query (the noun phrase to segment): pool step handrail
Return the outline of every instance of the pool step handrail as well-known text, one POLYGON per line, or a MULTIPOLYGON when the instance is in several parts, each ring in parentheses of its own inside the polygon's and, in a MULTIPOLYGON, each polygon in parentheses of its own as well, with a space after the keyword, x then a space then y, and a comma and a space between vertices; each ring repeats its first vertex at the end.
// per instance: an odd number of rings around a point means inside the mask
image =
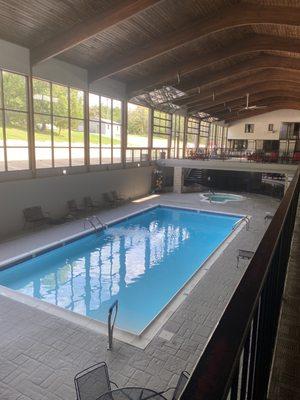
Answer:
POLYGON ((243 218, 235 222, 235 223, 232 228, 232 231, 235 231, 241 223, 246 222, 246 230, 249 231, 250 223, 250 218, 248 216, 244 216, 243 218))
POLYGON ((88 223, 90 224, 93 229, 94 227, 95 233, 103 228, 107 228, 107 224, 103 223, 98 216, 94 215, 93 216, 85 219, 84 222, 84 228, 86 228, 86 224, 88 223), (95 218, 98 224, 97 226, 94 221, 94 220, 95 218))
POLYGON ((113 346, 113 332, 116 319, 118 311, 118 300, 116 300, 111 306, 109 309, 108 314, 108 346, 107 350, 112 350, 113 346), (114 316, 112 320, 112 316, 114 309, 115 311, 114 316))

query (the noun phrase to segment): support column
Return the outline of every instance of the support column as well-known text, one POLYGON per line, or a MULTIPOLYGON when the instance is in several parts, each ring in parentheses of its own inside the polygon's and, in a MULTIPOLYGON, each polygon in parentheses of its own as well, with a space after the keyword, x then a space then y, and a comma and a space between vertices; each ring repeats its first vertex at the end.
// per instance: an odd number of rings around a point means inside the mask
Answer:
POLYGON ((289 185, 293 178, 293 175, 287 174, 285 174, 285 182, 284 189, 284 193, 286 192, 289 186, 289 185))
POLYGON ((174 167, 174 177, 173 192, 176 193, 182 193, 183 179, 183 168, 181 167, 174 167))

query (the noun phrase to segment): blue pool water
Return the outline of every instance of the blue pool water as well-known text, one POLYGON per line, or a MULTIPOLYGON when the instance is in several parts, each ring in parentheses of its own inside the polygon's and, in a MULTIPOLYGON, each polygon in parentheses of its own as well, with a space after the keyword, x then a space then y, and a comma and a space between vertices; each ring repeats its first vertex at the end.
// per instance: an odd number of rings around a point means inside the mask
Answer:
POLYGON ((204 261, 229 234, 233 226, 241 217, 171 208, 159 206, 115 224, 103 231, 90 235, 4 270, 0 272, 0 284, 28 295, 100 321, 106 322, 108 309, 114 300, 119 299, 119 310, 116 327, 138 334, 149 324, 199 268, 204 261))

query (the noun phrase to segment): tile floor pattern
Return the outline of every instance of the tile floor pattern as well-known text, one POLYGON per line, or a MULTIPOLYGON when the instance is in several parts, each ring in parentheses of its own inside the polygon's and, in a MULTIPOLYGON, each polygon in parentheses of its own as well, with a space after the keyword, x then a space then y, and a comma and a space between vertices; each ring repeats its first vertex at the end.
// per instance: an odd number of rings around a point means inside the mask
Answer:
MULTIPOLYGON (((241 260, 240 267, 236 269, 236 256, 238 248, 255 250, 266 228, 264 218, 265 212, 274 212, 279 203, 276 199, 258 195, 248 195, 245 201, 217 205, 200 202, 198 194, 166 194, 152 201, 136 204, 132 203, 116 209, 104 211, 99 214, 105 222, 146 206, 155 203, 191 206, 199 208, 252 215, 249 232, 244 228, 225 250, 162 329, 173 334, 160 337, 159 332, 144 351, 116 340, 113 352, 107 352, 107 337, 16 301, 0 296, 0 400, 75 400, 75 393, 73 379, 75 373, 93 364, 105 360, 108 364, 111 379, 117 382, 119 386, 140 385, 159 390, 175 385, 181 370, 191 371, 228 302, 248 263, 241 260)), ((21 253, 35 246, 42 245, 82 230, 82 222, 76 221, 57 227, 52 227, 41 232, 31 233, 0 245, 0 260, 16 255, 16 250, 21 253)))
POLYGON ((270 383, 269 400, 300 400, 300 199, 299 201, 293 239, 289 262, 286 282, 278 331, 271 382, 270 383))

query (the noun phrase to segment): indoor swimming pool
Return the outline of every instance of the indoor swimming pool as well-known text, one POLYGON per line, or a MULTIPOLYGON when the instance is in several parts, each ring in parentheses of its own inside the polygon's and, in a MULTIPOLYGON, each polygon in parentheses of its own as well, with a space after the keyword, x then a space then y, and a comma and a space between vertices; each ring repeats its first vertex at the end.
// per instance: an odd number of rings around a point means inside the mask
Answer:
POLYGON ((105 229, 89 235, 21 262, 0 272, 0 284, 16 291, 99 321, 106 323, 108 310, 115 299, 120 303, 116 324, 119 329, 138 335, 146 328, 199 269, 209 257, 231 233, 233 228, 243 216, 200 211, 162 206, 156 206, 110 225, 105 229))

